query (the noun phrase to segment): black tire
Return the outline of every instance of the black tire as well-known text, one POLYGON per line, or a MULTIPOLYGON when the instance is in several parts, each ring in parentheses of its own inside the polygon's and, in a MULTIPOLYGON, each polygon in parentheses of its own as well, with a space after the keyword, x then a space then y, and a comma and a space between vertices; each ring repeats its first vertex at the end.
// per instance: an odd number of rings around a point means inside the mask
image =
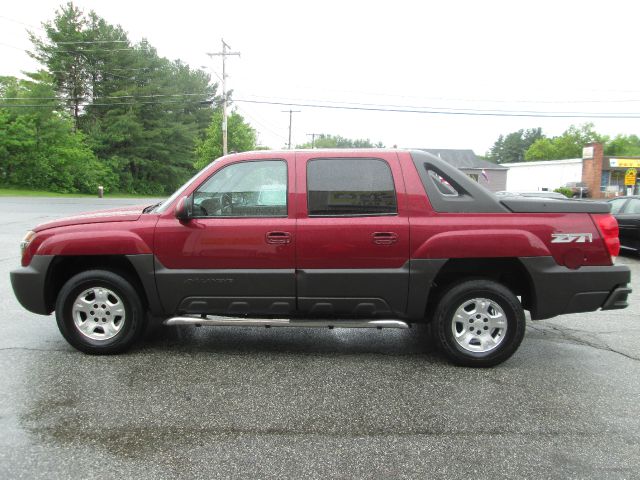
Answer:
POLYGON ((432 321, 433 325, 432 331, 438 347, 449 360, 458 365, 470 367, 492 367, 505 361, 517 350, 524 336, 526 324, 523 308, 515 295, 503 285, 491 280, 480 279, 465 281, 454 285, 446 291, 437 304, 432 321), (475 299, 488 300, 485 304, 478 301, 478 305, 488 305, 487 314, 477 311, 475 299), (504 318, 507 327, 503 330, 493 325, 504 318), (486 347, 482 342, 489 346, 493 341, 498 344, 492 347, 486 347), (456 312, 464 314, 456 318, 456 312), (472 310, 463 310, 465 305, 472 310), (489 348, 485 352, 482 348, 489 348), (470 339, 467 343, 464 339, 470 339), (459 335, 460 341, 456 340, 459 335))
MULTIPOLYGON (((68 280, 59 292, 56 303, 56 320, 60 331, 69 344, 80 351, 91 354, 113 354, 120 353, 128 349, 137 340, 144 330, 145 324, 145 313, 138 293, 134 287, 122 276, 106 270, 90 270, 78 274, 68 280), (118 320, 110 321, 118 313, 109 311, 109 304, 105 310, 87 312, 79 315, 96 314, 95 320, 91 315, 83 321, 81 317, 78 322, 95 322, 95 325, 88 323, 89 328, 93 328, 94 332, 83 333, 76 323, 73 313, 74 305, 79 296, 85 292, 94 288, 101 292, 109 292, 113 294, 108 301, 117 300, 112 307, 125 312, 118 320), (105 330, 107 325, 107 321, 116 325, 117 333, 105 330), (104 337, 113 334, 110 338, 91 338, 100 336, 101 327, 104 337)), ((96 305, 101 308, 100 301, 96 300, 96 305)))

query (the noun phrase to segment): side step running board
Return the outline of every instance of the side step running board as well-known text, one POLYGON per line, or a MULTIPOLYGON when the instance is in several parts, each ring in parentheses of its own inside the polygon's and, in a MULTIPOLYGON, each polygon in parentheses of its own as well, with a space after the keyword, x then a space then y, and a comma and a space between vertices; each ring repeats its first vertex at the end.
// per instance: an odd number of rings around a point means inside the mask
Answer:
POLYGON ((209 326, 235 326, 258 327, 305 327, 310 328, 314 327, 343 328, 388 328, 407 329, 411 327, 404 321, 396 320, 364 320, 350 319, 340 320, 336 319, 330 320, 315 320, 265 319, 250 319, 230 317, 213 317, 180 316, 167 319, 164 322, 165 325, 186 325, 209 326))

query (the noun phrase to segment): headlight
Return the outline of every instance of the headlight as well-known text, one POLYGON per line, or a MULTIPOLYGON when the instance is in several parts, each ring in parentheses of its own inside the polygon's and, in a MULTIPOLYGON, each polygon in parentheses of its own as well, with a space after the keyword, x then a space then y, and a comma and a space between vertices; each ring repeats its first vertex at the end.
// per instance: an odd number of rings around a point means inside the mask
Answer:
POLYGON ((24 254, 27 248, 35 236, 36 235, 34 231, 31 231, 27 232, 23 239, 20 243, 20 246, 21 256, 24 256, 24 254))

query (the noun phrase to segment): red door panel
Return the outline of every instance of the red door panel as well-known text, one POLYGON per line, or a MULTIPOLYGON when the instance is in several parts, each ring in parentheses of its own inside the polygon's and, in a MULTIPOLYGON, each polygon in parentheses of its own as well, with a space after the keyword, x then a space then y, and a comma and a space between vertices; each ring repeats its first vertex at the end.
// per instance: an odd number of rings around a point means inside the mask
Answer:
MULTIPOLYGON (((330 158, 326 153, 310 151, 296 154, 297 172, 297 235, 296 239, 298 307, 301 311, 318 315, 398 315, 405 311, 409 276, 409 223, 404 204, 404 186, 401 169, 395 153, 375 152, 368 154, 351 155, 352 158, 373 158, 383 160, 391 170, 397 198, 397 214, 371 215, 344 215, 310 216, 308 203, 314 201, 306 196, 307 186, 308 164, 315 159, 330 158)), ((342 151, 340 158, 350 157, 342 151)))
MULTIPOLYGON (((287 163, 287 217, 233 217, 217 216, 202 218, 194 218, 182 223, 170 211, 163 214, 156 227, 154 246, 156 257, 156 282, 166 311, 173 313, 258 314, 286 314, 295 310, 295 252, 296 230, 295 208, 291 191, 295 181, 295 163, 290 158, 287 163)), ((209 179, 224 168, 239 163, 222 159, 218 167, 206 174, 209 179)), ((226 208, 224 196, 210 199, 209 204, 218 204, 218 208, 226 208)), ((203 178, 184 193, 188 196, 208 179, 203 178)), ((273 199, 273 192, 266 191, 265 200, 268 211, 269 194, 273 199)), ((238 210, 246 210, 246 205, 239 203, 238 210)), ((241 159, 243 163, 251 163, 249 159, 241 159)), ((267 157, 261 160, 274 160, 267 157)))

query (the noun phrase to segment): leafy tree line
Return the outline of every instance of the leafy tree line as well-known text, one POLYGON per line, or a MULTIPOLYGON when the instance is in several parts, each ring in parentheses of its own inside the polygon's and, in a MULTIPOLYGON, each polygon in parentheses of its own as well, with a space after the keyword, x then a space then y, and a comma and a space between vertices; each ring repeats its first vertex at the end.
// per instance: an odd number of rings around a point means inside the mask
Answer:
POLYGON ((487 159, 496 163, 504 163, 543 160, 552 160, 578 158, 582 157, 582 149, 586 144, 595 142, 604 143, 604 155, 617 156, 640 156, 640 138, 636 135, 618 135, 613 138, 596 132, 592 123, 587 123, 579 126, 572 125, 561 135, 554 137, 548 137, 544 135, 541 128, 521 130, 504 135, 500 135, 486 156, 487 159))
POLYGON ((343 137, 339 135, 321 134, 310 142, 309 142, 295 146, 300 149, 323 148, 385 148, 381 141, 375 144, 374 144, 368 139, 351 139, 343 137))
MULTIPOLYGON (((43 38, 30 33, 33 49, 30 53, 44 67, 39 72, 26 74, 27 79, 0 77, 0 184, 66 192, 94 192, 99 184, 111 191, 160 195, 170 193, 198 168, 221 155, 222 143, 220 98, 216 95, 217 85, 211 84, 209 75, 180 62, 162 58, 146 40, 134 45, 120 26, 111 25, 92 11, 86 14, 70 2, 56 10, 54 20, 44 23, 43 38)), ((229 115, 229 151, 240 151, 256 148, 256 131, 235 111, 229 115)))

